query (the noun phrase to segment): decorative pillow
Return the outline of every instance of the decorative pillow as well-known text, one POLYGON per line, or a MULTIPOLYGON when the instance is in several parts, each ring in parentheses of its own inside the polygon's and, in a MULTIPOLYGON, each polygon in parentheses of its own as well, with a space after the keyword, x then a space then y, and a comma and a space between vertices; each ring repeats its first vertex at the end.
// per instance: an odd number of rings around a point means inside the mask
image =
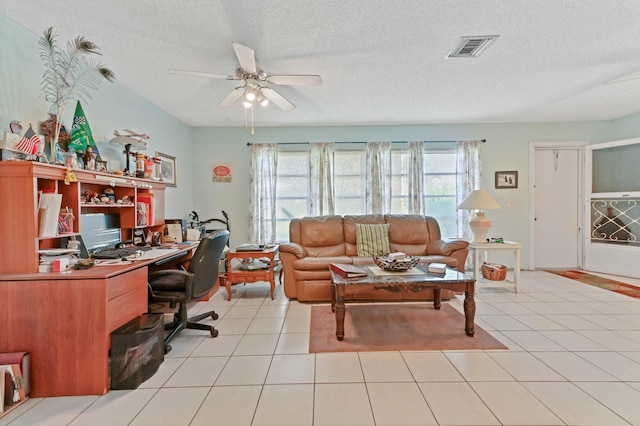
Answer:
POLYGON ((390 247, 388 234, 389 228, 389 224, 360 224, 356 223, 356 244, 358 256, 364 256, 385 255, 390 253, 390 247))

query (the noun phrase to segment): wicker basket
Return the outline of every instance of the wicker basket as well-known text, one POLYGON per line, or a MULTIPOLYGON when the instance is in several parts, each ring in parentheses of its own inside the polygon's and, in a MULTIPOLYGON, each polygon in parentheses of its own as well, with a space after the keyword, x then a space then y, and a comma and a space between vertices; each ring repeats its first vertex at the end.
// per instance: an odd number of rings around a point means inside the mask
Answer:
POLYGON ((489 263, 484 262, 481 269, 483 278, 494 281, 502 281, 506 279, 507 271, 507 267, 504 265, 489 263))

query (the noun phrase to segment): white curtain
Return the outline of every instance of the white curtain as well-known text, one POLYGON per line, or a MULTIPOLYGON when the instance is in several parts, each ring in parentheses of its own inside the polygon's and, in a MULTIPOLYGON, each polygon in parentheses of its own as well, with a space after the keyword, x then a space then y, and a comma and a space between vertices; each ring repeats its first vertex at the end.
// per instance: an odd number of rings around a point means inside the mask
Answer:
POLYGON ((309 143, 310 201, 310 216, 333 215, 335 211, 334 204, 334 147, 333 143, 328 142, 324 143, 309 143))
POLYGON ((276 189, 277 169, 278 149, 277 144, 252 144, 251 149, 250 172, 250 197, 249 220, 249 238, 251 242, 262 244, 273 243, 275 239, 276 227, 276 189))
POLYGON ((409 214, 417 214, 421 215, 425 214, 424 189, 424 155, 423 150, 424 146, 424 142, 420 141, 408 141, 409 149, 408 191, 408 210, 409 214))
MULTIPOLYGON (((456 206, 460 204, 469 193, 474 190, 480 189, 481 165, 480 149, 482 142, 478 140, 457 141, 456 195, 456 206)), ((472 235, 468 225, 469 220, 475 215, 475 211, 458 209, 457 212, 457 224, 458 236, 471 239, 472 235)))
POLYGON ((390 213, 391 207, 391 187, 390 183, 391 169, 391 142, 367 142, 367 157, 366 161, 367 171, 366 179, 367 191, 366 195, 367 213, 374 214, 385 214, 390 213))

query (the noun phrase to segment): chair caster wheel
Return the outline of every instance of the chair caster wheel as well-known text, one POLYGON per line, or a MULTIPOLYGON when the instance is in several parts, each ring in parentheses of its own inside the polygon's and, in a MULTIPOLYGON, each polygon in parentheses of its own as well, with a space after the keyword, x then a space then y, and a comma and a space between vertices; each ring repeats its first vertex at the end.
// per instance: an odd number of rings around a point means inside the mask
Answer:
POLYGON ((169 353, 172 349, 172 346, 167 344, 164 347, 164 351, 165 355, 169 353))
POLYGON ((211 317, 213 320, 217 320, 219 317, 219 315, 215 312, 213 312, 211 316, 211 317))
POLYGON ((210 332, 211 336, 213 337, 217 337, 219 332, 218 331, 217 329, 212 328, 210 332))

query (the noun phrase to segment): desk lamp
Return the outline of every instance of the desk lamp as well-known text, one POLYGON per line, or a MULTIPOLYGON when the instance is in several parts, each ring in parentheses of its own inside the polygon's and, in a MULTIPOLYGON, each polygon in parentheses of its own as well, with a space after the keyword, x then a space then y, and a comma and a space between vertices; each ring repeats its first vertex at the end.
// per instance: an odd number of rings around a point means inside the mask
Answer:
POLYGON ((501 208, 497 201, 485 190, 480 189, 470 192, 467 197, 459 204, 458 209, 477 210, 476 214, 469 222, 469 226, 473 234, 473 242, 478 243, 487 243, 487 235, 491 225, 491 220, 485 216, 484 210, 495 209, 499 209, 501 208))

